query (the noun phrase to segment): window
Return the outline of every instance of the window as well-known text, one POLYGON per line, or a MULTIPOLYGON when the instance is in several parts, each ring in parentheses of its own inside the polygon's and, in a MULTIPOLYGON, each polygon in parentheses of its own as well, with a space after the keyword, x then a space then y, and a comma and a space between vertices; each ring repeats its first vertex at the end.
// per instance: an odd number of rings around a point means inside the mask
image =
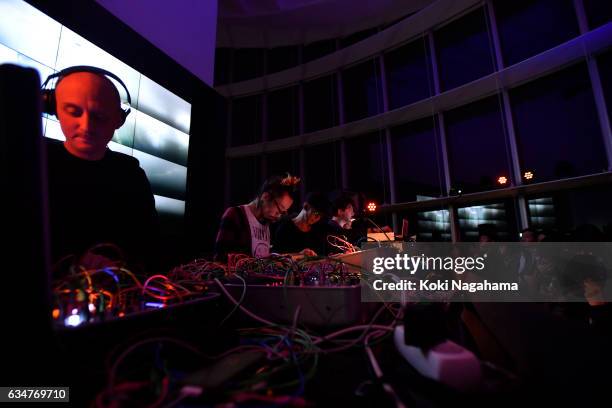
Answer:
POLYGON ((385 54, 384 59, 386 75, 388 102, 390 110, 404 106, 429 97, 434 93, 433 80, 430 67, 429 58, 429 50, 425 37, 393 50, 385 54))
POLYGON ((612 51, 607 51, 606 53, 602 54, 597 57, 597 62, 599 70, 600 78, 606 102, 607 109, 609 118, 612 118, 612 51))
POLYGON ((271 91, 267 97, 267 111, 268 119, 267 123, 268 131, 268 140, 271 140, 288 137, 298 134, 299 129, 299 115, 298 92, 297 86, 271 91))
POLYGON ((370 60, 368 61, 346 69, 342 71, 342 79, 343 87, 345 121, 349 122, 375 115, 381 112, 383 107, 382 100, 382 93, 379 70, 379 65, 376 60, 370 60))
POLYGON ((600 127, 586 65, 581 63, 564 70, 521 86, 510 91, 510 96, 522 170, 533 174, 532 182, 549 180, 601 172, 607 167, 600 127))
POLYGON ((348 186, 348 190, 363 193, 365 194, 366 200, 373 200, 379 204, 390 202, 389 198, 387 152, 384 131, 381 131, 353 138, 347 139, 345 143, 346 153, 346 165, 348 186))
POLYGON ((528 210, 530 227, 539 230, 545 230, 554 228, 557 223, 557 219, 553 197, 548 196, 535 198, 530 198, 526 200, 528 210))
MULTIPOLYGON (((415 211, 398 214, 398 232, 400 232, 405 219, 408 223, 408 237, 416 236, 417 242, 443 242, 452 240, 450 224, 450 214, 447 208, 440 208, 440 209, 417 212, 415 211)), ((425 197, 422 199, 429 199, 429 197, 425 197)), ((419 202, 421 200, 419 195, 419 202)))
POLYGON ((276 47, 268 50, 267 59, 267 73, 275 73, 295 66, 299 64, 299 50, 298 46, 285 46, 281 47, 276 47))
POLYGON ((234 50, 234 57, 232 82, 239 82, 255 78, 264 75, 264 56, 265 50, 260 48, 239 48, 234 50))
POLYGON ((444 113, 446 136, 451 182, 453 187, 460 188, 465 192, 489 190, 499 187, 506 187, 511 184, 510 176, 509 153, 506 147, 505 134, 499 98, 495 96, 444 113), (498 177, 506 177, 506 184, 497 183, 498 177))
POLYGON ((338 112, 337 83, 335 75, 331 75, 313 80, 304 83, 303 87, 304 109, 304 129, 306 133, 338 125, 338 112))
MULTIPOLYGON (((266 169, 267 171, 266 178, 273 176, 283 176, 288 172, 292 175, 302 178, 304 176, 300 173, 299 150, 290 150, 288 151, 284 151, 266 154, 266 169)), ((301 191, 299 187, 294 195, 294 202, 288 213, 299 212, 303 203, 301 202, 302 198, 299 193, 301 191)))
POLYGON ((601 185, 572 190, 567 190, 527 198, 529 214, 529 221, 532 228, 542 230, 552 240, 564 240, 568 238, 566 234, 571 232, 578 228, 582 229, 587 224, 596 227, 595 234, 603 234, 603 238, 607 241, 612 240, 612 216, 609 209, 612 198, 612 184, 601 185))
POLYGON ((479 236, 483 234, 487 235, 495 241, 507 241, 512 242, 518 240, 518 223, 516 207, 514 200, 506 200, 502 202, 486 203, 464 207, 457 209, 459 229, 462 242, 470 242, 479 241, 479 236))
POLYGON ((585 11, 587 15, 588 24, 590 29, 594 29, 603 25, 611 21, 612 19, 612 3, 608 0, 583 0, 585 11))
POLYGON ((232 123, 231 134, 231 146, 235 146, 246 145, 256 143, 261 141, 262 123, 261 94, 247 97, 237 98, 232 100, 232 104, 231 119, 232 123))
POLYGON ((293 150, 288 151, 284 151, 266 154, 267 177, 278 175, 283 176, 288 172, 293 175, 297 175, 298 177, 302 177, 299 171, 299 151, 293 150))
POLYGON ((247 157, 243 158, 230 159, 230 185, 229 187, 230 205, 239 205, 244 204, 252 200, 256 195, 263 181, 261 175, 261 163, 259 157, 247 157))
POLYGON ((448 90, 475 80, 493 72, 494 68, 493 48, 490 39, 484 8, 480 8, 462 17, 435 31, 434 35, 441 89, 448 90))
POLYGON ((509 66, 554 47, 579 35, 579 29, 574 7, 573 0, 492 0, 496 17, 503 58, 505 66, 509 66))
POLYGON ((305 149, 305 170, 304 179, 306 191, 316 191, 327 192, 341 189, 340 151, 339 141, 307 147, 305 149))
POLYGON ((230 82, 229 76, 231 67, 231 58, 232 50, 229 48, 216 48, 215 53, 214 82, 216 86, 226 84, 230 82))
POLYGON ((344 48, 361 41, 370 37, 378 33, 378 27, 371 27, 373 28, 366 29, 352 34, 347 36, 340 39, 340 48, 344 48))
POLYGON ((304 45, 302 55, 303 63, 306 63, 332 53, 336 51, 336 39, 331 39, 329 40, 323 40, 304 45))
POLYGON ((432 117, 402 125, 391 129, 393 158, 396 190, 396 202, 404 202, 417 201, 419 196, 435 198, 445 195, 443 170, 437 125, 433 117, 432 117))

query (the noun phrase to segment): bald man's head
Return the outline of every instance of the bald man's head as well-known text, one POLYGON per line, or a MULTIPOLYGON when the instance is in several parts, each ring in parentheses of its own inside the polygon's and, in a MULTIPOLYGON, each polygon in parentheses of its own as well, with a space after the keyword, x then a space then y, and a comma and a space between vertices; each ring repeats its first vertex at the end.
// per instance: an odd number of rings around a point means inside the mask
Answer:
POLYGON ((118 91, 111 81, 103 75, 87 72, 75 72, 59 79, 55 92, 57 115, 63 132, 66 138, 65 147, 72 154, 80 158, 88 160, 99 160, 103 158, 108 144, 112 138, 115 130, 122 126, 125 119, 121 109, 121 104, 118 91))

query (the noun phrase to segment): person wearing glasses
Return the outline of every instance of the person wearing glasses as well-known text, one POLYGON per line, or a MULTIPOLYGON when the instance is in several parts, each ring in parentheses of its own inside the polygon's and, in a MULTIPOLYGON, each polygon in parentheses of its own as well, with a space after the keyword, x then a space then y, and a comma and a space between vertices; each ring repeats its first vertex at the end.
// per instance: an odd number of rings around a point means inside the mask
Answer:
POLYGON ((286 217, 279 222, 275 232, 273 250, 278 253, 302 253, 307 256, 315 256, 319 253, 323 253, 325 245, 324 238, 319 229, 312 227, 316 224, 328 213, 329 201, 324 194, 317 192, 313 192, 308 194, 301 210, 298 214, 292 217, 286 217))
POLYGON ((300 179, 288 174, 284 177, 275 176, 265 181, 260 189, 256 198, 248 204, 230 207, 223 213, 215 243, 215 261, 226 261, 229 254, 235 253, 246 254, 257 258, 269 256, 271 244, 270 229, 270 224, 277 221, 288 212, 294 201, 293 197, 300 179))

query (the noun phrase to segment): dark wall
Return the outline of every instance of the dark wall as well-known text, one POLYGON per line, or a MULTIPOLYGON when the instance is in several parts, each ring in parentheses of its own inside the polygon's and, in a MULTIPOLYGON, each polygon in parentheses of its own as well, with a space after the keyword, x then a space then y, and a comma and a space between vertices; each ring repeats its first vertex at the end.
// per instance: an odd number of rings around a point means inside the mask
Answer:
POLYGON ((25 0, 30 4, 169 90, 192 104, 192 117, 188 161, 185 230, 179 239, 167 240, 161 243, 167 247, 163 249, 166 264, 170 265, 203 252, 211 251, 219 219, 223 209, 224 186, 225 122, 225 105, 224 98, 194 75, 158 49, 147 40, 94 1, 65 0, 59 1, 25 0))

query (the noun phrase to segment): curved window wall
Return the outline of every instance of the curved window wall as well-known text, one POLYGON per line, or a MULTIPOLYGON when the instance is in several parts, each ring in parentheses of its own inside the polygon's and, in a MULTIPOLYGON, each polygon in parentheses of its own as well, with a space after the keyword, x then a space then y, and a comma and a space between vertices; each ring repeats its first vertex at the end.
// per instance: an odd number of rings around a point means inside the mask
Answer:
MULTIPOLYGON (((242 139, 232 138, 226 154, 229 162, 276 157, 266 172, 296 171, 304 177, 306 190, 348 189, 361 192, 382 204, 380 211, 394 215, 396 233, 404 217, 410 223, 410 232, 425 240, 475 240, 479 224, 493 224, 500 239, 516 240, 518 230, 529 226, 540 227, 550 222, 559 191, 570 191, 596 184, 610 188, 612 151, 610 116, 612 112, 612 12, 609 2, 593 0, 532 0, 506 1, 441 0, 391 26, 352 41, 331 40, 300 47, 296 54, 288 48, 267 51, 268 75, 217 87, 238 106, 247 98, 261 98, 258 114, 266 120, 252 121, 258 129, 242 139), (294 61, 303 63, 291 69, 294 61)), ((233 137, 235 126, 245 126, 246 121, 238 114, 230 118, 233 137)), ((583 221, 588 221, 588 210, 575 199, 576 211, 584 211, 583 221)), ((229 185, 243 176, 230 171, 229 185)), ((229 196, 229 201, 235 205, 239 197, 229 196)))

